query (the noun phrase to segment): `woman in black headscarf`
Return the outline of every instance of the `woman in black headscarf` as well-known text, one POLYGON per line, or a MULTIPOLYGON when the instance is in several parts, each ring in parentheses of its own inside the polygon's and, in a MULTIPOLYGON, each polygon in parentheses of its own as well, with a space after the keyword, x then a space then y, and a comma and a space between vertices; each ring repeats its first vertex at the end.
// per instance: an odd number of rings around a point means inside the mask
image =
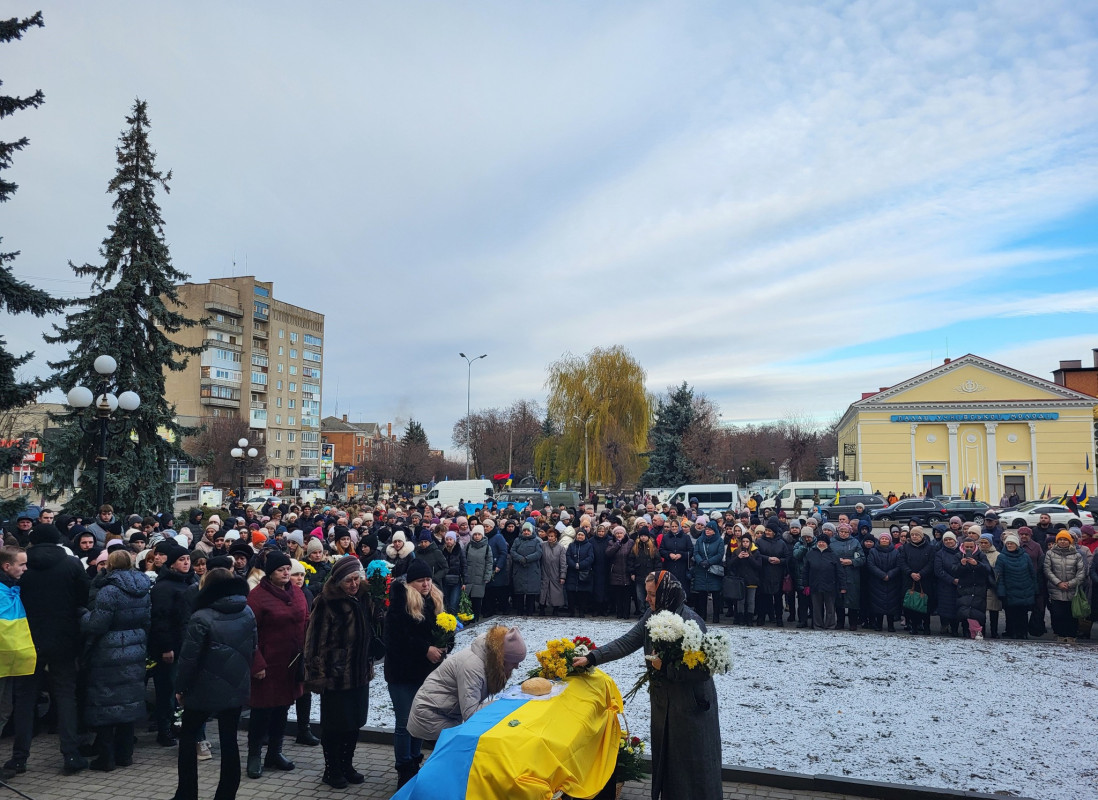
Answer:
MULTIPOLYGON (((719 719, 715 686, 707 671, 684 670, 681 666, 662 664, 657 657, 648 661, 651 678, 648 683, 651 704, 652 800, 690 797, 699 800, 719 800, 723 797, 719 719)), ((666 570, 648 574, 645 585, 649 609, 626 634, 574 661, 575 666, 595 666, 624 657, 643 647, 647 659, 654 651, 646 626, 650 616, 660 611, 669 611, 697 624, 705 632, 705 622, 687 605, 685 591, 677 579, 666 570)))

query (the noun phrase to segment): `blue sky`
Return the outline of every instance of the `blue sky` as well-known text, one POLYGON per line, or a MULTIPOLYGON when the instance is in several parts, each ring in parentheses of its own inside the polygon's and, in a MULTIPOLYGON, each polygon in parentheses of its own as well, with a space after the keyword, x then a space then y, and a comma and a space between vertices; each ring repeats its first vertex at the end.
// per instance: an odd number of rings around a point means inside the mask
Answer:
MULTIPOLYGON (((1060 359, 1084 359, 1098 346, 1098 2, 925 2, 317 3, 307 12, 289 2, 45 2, 46 28, 4 48, 4 89, 24 94, 42 87, 47 104, 4 121, 3 138, 31 137, 11 172, 21 190, 0 212, 4 248, 22 250, 14 270, 55 291, 81 291, 66 262, 94 261, 111 215, 105 187, 113 172, 113 146, 135 95, 147 100, 160 167, 174 170, 172 193, 162 201, 175 265, 197 280, 247 272, 275 282, 275 296, 327 314, 323 413, 380 422, 422 419, 433 444, 449 449, 452 424, 464 412, 466 368, 457 351, 490 354, 473 368, 475 408, 542 396, 546 364, 566 353, 623 343, 645 367, 654 393, 685 380, 715 400, 728 420, 764 420, 795 412, 827 421, 866 391, 919 374, 945 357, 972 352, 1048 378, 1060 359)), ((0 320, 13 348, 37 350, 32 374, 49 355, 37 320, 0 320)))

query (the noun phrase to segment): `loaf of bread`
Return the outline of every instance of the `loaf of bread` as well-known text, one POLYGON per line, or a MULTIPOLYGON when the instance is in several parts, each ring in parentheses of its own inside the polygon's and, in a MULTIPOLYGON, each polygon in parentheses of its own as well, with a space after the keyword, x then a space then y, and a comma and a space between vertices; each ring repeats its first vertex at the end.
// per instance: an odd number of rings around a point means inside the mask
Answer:
POLYGON ((521 684, 521 688, 524 693, 534 696, 542 696, 550 694, 552 690, 552 685, 550 681, 541 677, 535 677, 526 680, 521 684))

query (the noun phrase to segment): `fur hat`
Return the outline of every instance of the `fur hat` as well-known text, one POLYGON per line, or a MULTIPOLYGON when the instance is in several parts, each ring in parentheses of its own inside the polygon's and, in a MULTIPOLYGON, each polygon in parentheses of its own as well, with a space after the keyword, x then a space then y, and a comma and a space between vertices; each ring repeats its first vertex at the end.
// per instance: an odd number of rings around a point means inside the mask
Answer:
POLYGON ((238 554, 250 559, 254 554, 252 548, 245 542, 237 540, 228 550, 229 555, 235 558, 238 554))
POLYGON ((432 578, 432 572, 430 567, 424 560, 416 558, 410 563, 406 573, 406 582, 410 582, 424 578, 432 578))

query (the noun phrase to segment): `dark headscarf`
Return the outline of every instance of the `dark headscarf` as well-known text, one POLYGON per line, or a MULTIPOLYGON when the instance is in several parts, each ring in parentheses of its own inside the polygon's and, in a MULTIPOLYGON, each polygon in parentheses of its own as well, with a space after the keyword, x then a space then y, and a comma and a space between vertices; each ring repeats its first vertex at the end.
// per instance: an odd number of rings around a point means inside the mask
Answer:
POLYGON ((685 591, 676 577, 667 571, 660 571, 656 573, 655 612, 670 611, 677 614, 685 603, 686 599, 685 591))

